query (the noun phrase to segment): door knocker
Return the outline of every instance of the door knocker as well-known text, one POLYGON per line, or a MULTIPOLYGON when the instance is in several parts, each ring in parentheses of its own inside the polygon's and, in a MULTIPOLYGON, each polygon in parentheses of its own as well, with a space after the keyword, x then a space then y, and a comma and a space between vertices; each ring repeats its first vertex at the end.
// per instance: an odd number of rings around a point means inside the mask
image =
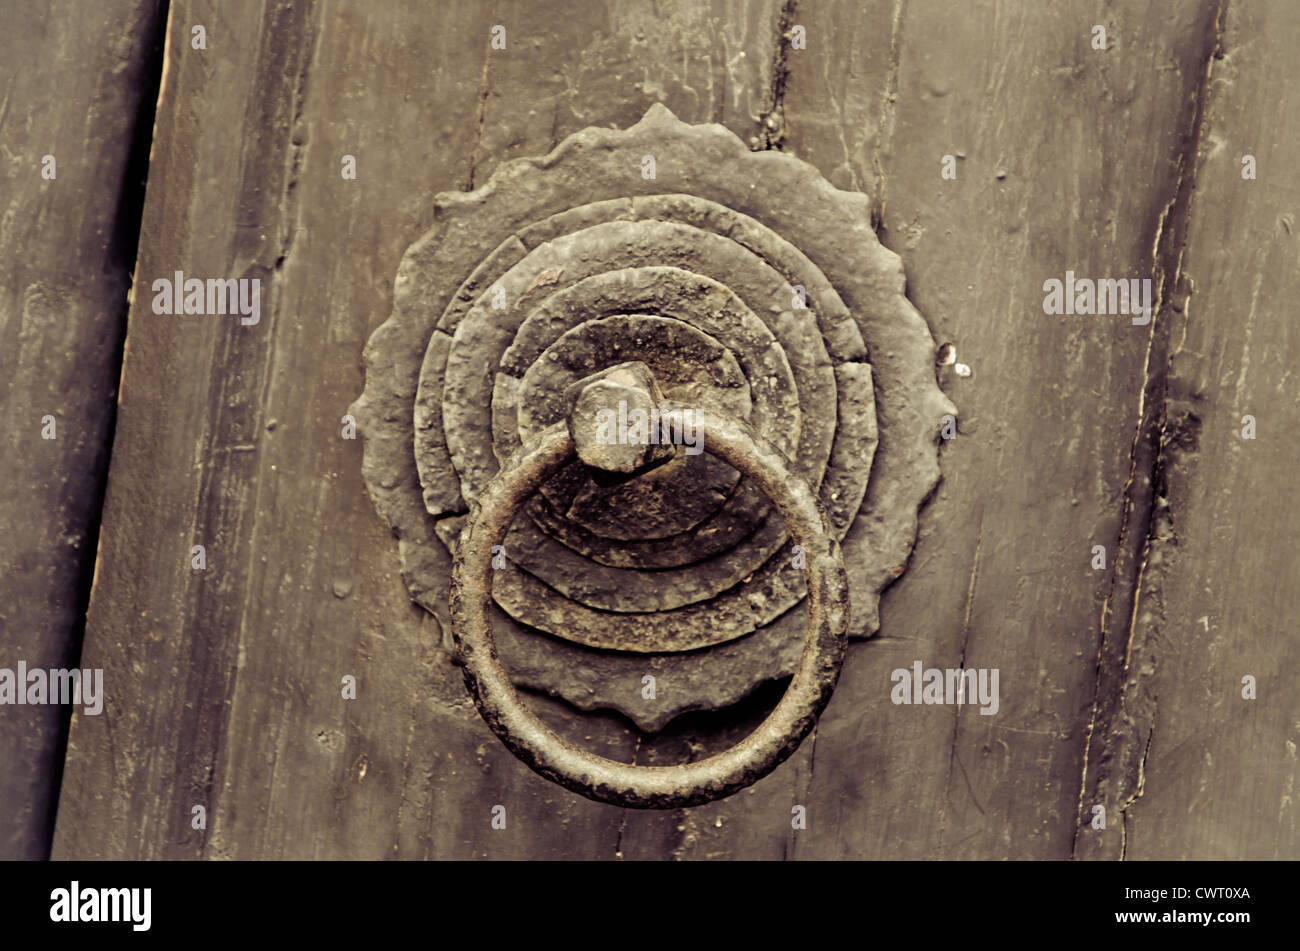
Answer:
POLYGON ((438 194, 433 229, 408 249, 396 278, 393 313, 366 346, 366 390, 351 410, 365 439, 364 474, 371 496, 399 539, 404 578, 415 601, 451 624, 471 695, 487 723, 518 757, 544 776, 593 799, 634 807, 677 807, 722 798, 756 781, 783 761, 811 730, 834 689, 847 639, 876 631, 879 592, 902 573, 915 540, 918 507, 937 484, 939 429, 955 409, 936 385, 934 338, 905 295, 901 262, 875 237, 867 197, 834 188, 806 163, 780 152, 753 152, 721 125, 686 125, 658 104, 628 130, 588 128, 565 139, 547 157, 507 161, 476 191, 438 194), (791 676, 788 692, 754 733, 724 753, 678 767, 642 767, 603 759, 563 743, 528 710, 516 686, 559 696, 581 709, 614 708, 651 733, 685 711, 728 707, 764 683, 791 676), (597 435, 597 412, 614 421, 617 438, 597 435), (640 681, 649 670, 662 687, 646 697, 640 681), (626 426, 628 410, 654 420, 651 426, 626 426), (456 555, 450 584, 441 545, 456 555))

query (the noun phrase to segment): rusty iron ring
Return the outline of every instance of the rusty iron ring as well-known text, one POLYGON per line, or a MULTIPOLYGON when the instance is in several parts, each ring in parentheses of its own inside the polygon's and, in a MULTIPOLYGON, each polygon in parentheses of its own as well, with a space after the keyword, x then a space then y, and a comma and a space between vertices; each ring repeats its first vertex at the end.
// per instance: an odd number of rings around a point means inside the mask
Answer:
POLYGON ((808 619, 804 649, 790 685, 772 713, 745 739, 723 752, 695 762, 669 767, 634 766, 601 757, 568 744, 522 703, 499 658, 491 622, 492 557, 524 502, 576 452, 573 440, 564 422, 551 426, 511 456, 480 496, 462 530, 453 565, 450 604, 453 635, 461 658, 467 686, 484 721, 518 758, 542 776, 591 799, 630 808, 674 808, 696 805, 726 797, 756 782, 789 757, 812 729, 831 696, 844 660, 849 613, 848 583, 839 548, 811 491, 802 479, 790 473, 786 458, 741 422, 684 404, 664 403, 663 421, 676 436, 691 423, 706 449, 741 472, 771 499, 806 558, 808 619))

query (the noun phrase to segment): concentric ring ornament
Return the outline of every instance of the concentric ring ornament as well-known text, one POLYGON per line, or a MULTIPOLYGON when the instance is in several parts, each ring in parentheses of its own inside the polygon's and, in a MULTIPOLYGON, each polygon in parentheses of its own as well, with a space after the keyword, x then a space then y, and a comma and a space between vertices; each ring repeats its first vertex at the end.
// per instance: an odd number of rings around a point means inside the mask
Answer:
POLYGON ((853 610, 840 612, 850 638, 875 632, 879 592, 902 573, 916 537, 917 510, 938 481, 937 439, 944 415, 957 413, 935 383, 933 337, 905 295, 901 263, 875 236, 867 197, 833 188, 809 165, 781 152, 753 152, 721 125, 686 125, 658 104, 628 130, 589 128, 570 136, 545 157, 505 162, 477 191, 438 194, 433 228, 407 251, 396 278, 393 313, 366 345, 366 390, 351 410, 365 441, 363 472, 370 494, 399 541, 403 576, 414 600, 452 626, 480 711, 516 754, 553 779, 594 798, 634 805, 682 804, 725 795, 776 765, 813 725, 805 716, 741 770, 652 783, 539 746, 539 724, 517 704, 516 686, 556 695, 582 709, 616 709, 650 732, 688 710, 725 708, 767 682, 791 676, 802 687, 811 626, 831 622, 791 555, 793 543, 816 546, 782 502, 803 491, 825 518, 816 534, 842 553, 853 610), (633 479, 608 483, 555 445, 554 469, 515 500, 520 516, 502 524, 489 565, 459 565, 449 591, 448 557, 469 520, 468 539, 481 540, 484 508, 516 469, 563 429, 578 382, 629 360, 647 367, 666 401, 691 408, 783 462, 785 489, 709 442, 633 479), (491 570, 467 614, 464 580, 491 570), (639 686, 648 671, 665 687, 647 698, 639 686))

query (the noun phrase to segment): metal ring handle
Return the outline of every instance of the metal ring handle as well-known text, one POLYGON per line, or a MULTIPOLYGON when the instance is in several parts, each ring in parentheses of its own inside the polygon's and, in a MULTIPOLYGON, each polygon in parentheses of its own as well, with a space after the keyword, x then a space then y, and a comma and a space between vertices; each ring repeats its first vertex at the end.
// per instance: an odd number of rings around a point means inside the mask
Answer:
POLYGON ((594 800, 632 808, 673 808, 695 805, 729 796, 762 778, 792 754, 815 725, 836 684, 844 658, 849 606, 847 578, 838 545, 826 529, 825 518, 804 479, 790 473, 785 457, 740 422, 693 407, 665 404, 663 421, 678 432, 692 422, 706 449, 752 480, 771 499, 806 558, 808 616, 804 648, 792 682, 774 710, 748 737, 725 751, 696 762, 668 767, 634 766, 594 755, 567 744, 523 704, 498 657, 490 617, 493 546, 500 545, 521 505, 575 453, 574 440, 563 422, 548 428, 509 459, 480 496, 461 533, 453 566, 450 599, 453 635, 462 660, 466 684, 483 719, 508 748, 530 768, 558 784, 594 800))

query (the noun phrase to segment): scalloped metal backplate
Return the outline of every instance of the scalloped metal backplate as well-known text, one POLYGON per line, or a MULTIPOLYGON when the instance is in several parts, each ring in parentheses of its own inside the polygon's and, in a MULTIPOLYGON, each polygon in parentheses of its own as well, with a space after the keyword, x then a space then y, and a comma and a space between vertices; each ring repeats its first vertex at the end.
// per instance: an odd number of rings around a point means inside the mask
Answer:
MULTIPOLYGON (((445 561, 428 557, 428 545, 454 546, 464 512, 509 454, 564 413, 563 393, 571 383, 606 366, 632 359, 646 361, 669 396, 743 418, 790 457, 792 467, 817 491, 850 573, 853 637, 876 631, 879 591, 901 574, 915 539, 918 507, 938 481, 937 441, 942 416, 957 413, 935 382, 933 337, 905 296, 901 261, 877 241, 866 196, 836 189, 807 163, 777 152, 753 152, 721 125, 686 125, 658 104, 627 131, 590 128, 570 136, 546 157, 504 163, 481 189, 437 195, 435 225, 405 254, 396 281, 394 311, 366 347, 366 389, 352 409, 365 440, 364 476, 373 500, 400 540, 404 576, 414 599, 433 612, 446 594, 445 561)), ((803 641, 802 572, 792 569, 785 529, 750 485, 710 455, 680 458, 625 486, 597 487, 576 462, 540 492, 506 539, 507 566, 493 575, 501 656, 516 683, 562 697, 582 709, 613 708, 653 731, 684 711, 722 707, 792 671, 803 641), (641 696, 644 673, 657 677, 655 697, 641 696)))

